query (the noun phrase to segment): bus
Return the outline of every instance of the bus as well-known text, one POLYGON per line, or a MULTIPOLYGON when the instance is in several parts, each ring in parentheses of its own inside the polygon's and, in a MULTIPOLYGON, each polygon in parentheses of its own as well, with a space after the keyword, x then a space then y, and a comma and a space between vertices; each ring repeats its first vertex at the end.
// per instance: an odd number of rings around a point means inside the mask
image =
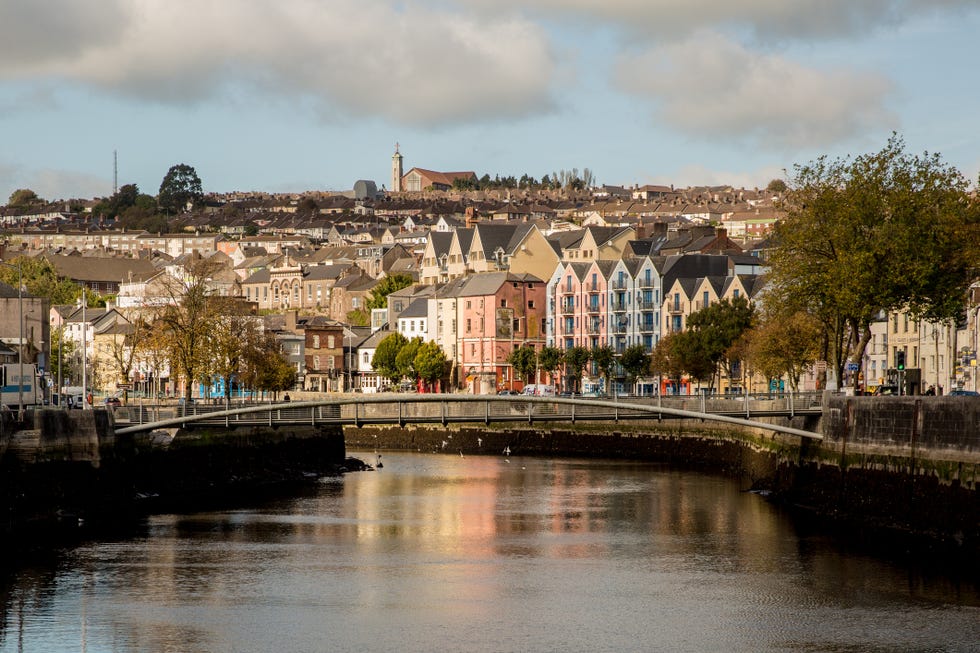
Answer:
POLYGON ((43 404, 44 395, 40 386, 37 368, 36 364, 3 363, 0 367, 0 391, 2 395, 0 402, 2 406, 12 409, 16 409, 22 404, 26 406, 43 404), (21 367, 23 371, 23 378, 21 378, 21 367))

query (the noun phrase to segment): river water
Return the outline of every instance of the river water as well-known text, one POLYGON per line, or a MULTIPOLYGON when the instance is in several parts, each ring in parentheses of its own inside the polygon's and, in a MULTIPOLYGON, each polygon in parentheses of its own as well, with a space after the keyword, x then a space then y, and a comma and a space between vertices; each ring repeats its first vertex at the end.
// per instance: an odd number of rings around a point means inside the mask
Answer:
MULTIPOLYGON (((385 453, 384 469, 326 480, 304 496, 229 511, 155 516, 133 536, 84 544, 0 577, 0 651, 177 652, 420 651, 980 651, 980 594, 976 583, 889 552, 870 554, 862 547, 804 525, 730 479, 642 463, 385 453)), ((373 463, 373 452, 359 456, 373 463)))

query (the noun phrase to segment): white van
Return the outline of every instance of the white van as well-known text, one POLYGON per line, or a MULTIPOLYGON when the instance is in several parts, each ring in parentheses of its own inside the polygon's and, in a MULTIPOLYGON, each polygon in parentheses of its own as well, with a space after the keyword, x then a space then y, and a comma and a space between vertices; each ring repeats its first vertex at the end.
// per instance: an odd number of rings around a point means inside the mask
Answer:
POLYGON ((546 384, 529 384, 524 387, 523 392, 524 395, 539 396, 554 396, 555 394, 554 387, 546 384))

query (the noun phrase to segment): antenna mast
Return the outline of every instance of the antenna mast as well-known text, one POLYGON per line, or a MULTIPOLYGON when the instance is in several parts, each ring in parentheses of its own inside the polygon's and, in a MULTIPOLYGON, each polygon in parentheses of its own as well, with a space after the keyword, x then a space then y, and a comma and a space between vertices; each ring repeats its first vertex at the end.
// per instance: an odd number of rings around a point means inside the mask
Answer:
POLYGON ((118 175, 117 156, 117 152, 118 151, 114 150, 113 155, 113 196, 118 192, 118 175))

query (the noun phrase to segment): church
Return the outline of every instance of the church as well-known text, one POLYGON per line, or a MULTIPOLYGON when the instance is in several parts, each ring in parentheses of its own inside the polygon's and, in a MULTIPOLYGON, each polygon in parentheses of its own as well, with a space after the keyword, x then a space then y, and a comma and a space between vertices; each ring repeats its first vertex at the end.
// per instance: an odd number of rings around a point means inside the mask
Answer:
POLYGON ((400 153, 397 143, 392 160, 392 171, 391 186, 392 192, 418 192, 429 189, 438 190, 449 190, 456 179, 462 179, 476 181, 477 177, 473 171, 455 172, 440 172, 414 167, 407 172, 403 174, 403 157, 400 153))

